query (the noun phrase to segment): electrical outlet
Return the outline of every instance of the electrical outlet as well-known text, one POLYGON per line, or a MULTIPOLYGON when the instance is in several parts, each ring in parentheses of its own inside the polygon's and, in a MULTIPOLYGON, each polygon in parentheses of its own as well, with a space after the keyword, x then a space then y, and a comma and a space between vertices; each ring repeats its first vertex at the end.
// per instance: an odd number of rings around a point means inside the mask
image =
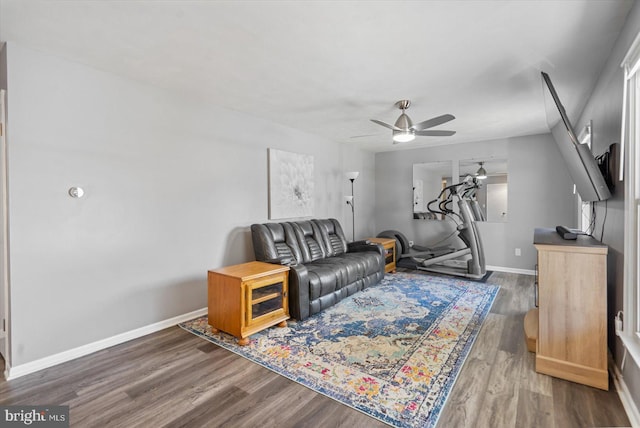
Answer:
POLYGON ((413 247, 414 243, 414 241, 409 241, 409 246, 412 247, 413 247))
POLYGON ((515 248, 515 256, 521 256, 521 249, 519 248, 515 248))

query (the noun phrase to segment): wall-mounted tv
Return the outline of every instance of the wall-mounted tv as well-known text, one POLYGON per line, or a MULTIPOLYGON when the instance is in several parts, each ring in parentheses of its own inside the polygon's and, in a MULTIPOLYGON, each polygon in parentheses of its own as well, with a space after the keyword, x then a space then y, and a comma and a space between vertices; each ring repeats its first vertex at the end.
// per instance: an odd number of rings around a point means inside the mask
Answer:
POLYGON ((604 178, 588 145, 580 143, 548 74, 541 72, 544 83, 556 107, 546 107, 547 121, 548 125, 568 168, 569 173, 575 184, 582 201, 601 201, 609 198, 611 194, 604 178))

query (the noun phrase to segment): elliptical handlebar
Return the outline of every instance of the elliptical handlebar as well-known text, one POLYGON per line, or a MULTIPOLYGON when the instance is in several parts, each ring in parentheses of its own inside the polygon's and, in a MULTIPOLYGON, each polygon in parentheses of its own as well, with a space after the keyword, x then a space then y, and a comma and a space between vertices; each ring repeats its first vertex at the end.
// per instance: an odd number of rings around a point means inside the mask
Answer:
POLYGON ((453 197, 455 196, 460 199, 465 198, 470 198, 478 187, 476 180, 474 179, 472 183, 465 181, 447 186, 443 188, 436 198, 428 202, 427 209, 430 213, 439 214, 446 216, 452 214, 458 217, 459 220, 463 221, 462 217, 452 209, 450 205, 453 204, 453 197), (435 203, 438 203, 438 209, 435 209, 431 206, 435 203))

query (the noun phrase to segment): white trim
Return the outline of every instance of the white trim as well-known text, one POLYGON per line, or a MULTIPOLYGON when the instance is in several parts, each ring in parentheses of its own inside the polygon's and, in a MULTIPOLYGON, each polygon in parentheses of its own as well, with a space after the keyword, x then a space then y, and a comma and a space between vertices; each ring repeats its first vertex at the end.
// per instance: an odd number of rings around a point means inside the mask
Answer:
POLYGON ((178 324, 204 315, 208 312, 207 308, 203 308, 198 310, 149 325, 75 348, 56 354, 10 368, 6 374, 6 379, 11 380, 47 368, 114 346, 164 329, 178 324))
POLYGON ((11 336, 10 295, 9 259, 8 194, 8 170, 7 165, 8 159, 6 130, 7 126, 6 113, 7 97, 7 93, 5 89, 0 89, 0 126, 2 127, 0 138, 0 175, 2 173, 0 191, 0 208, 2 211, 0 215, 0 235, 1 233, 0 244, 2 247, 2 257, 0 261, 2 268, 2 275, 0 279, 0 292, 2 296, 0 303, 3 307, 0 311, 0 329, 4 329, 2 337, 0 339, 0 353, 4 359, 5 363, 5 377, 11 365, 11 336), (4 317, 4 326, 2 324, 4 317))
POLYGON ((640 70, 640 32, 636 36, 636 37, 622 63, 620 67, 625 68, 626 73, 625 78, 630 78, 640 70))
POLYGON ((640 58, 640 33, 638 33, 629 48, 625 56, 621 62, 620 67, 625 67, 623 66, 628 65, 631 63, 636 63, 640 58))
POLYGON ((491 266, 487 265, 486 268, 488 270, 511 273, 521 274, 534 276, 535 274, 535 270, 524 269, 514 268, 495 266, 491 266))
POLYGON ((627 109, 628 87, 627 71, 625 66, 625 76, 623 80, 623 94, 622 109, 621 132, 620 139, 621 143, 620 146, 619 169, 619 181, 624 181, 625 162, 626 150, 625 148, 626 144, 626 127, 627 109))
POLYGON ((621 127, 621 138, 620 165, 619 181, 623 181, 625 165, 625 149, 626 125, 627 114, 628 86, 627 82, 632 79, 637 72, 640 66, 640 31, 636 36, 619 67, 624 69, 623 90, 623 103, 621 127))
POLYGON ((640 340, 636 334, 630 334, 623 330, 619 336, 625 349, 635 362, 638 367, 640 367, 640 340))
POLYGON ((640 339, 631 335, 640 330, 640 293, 639 274, 637 260, 639 253, 640 228, 638 206, 638 182, 640 171, 640 123, 637 119, 640 106, 640 77, 637 72, 640 66, 640 33, 637 34, 621 65, 624 70, 624 90, 623 113, 621 127, 621 141, 625 151, 625 157, 620 159, 625 168, 626 183, 624 191, 624 232, 623 301, 623 333, 621 338, 626 350, 640 367, 640 339))
POLYGON ((610 370, 613 374, 612 379, 626 413, 633 428, 640 428, 640 411, 636 405, 633 397, 629 390, 619 369, 613 360, 610 354, 609 362, 610 370))

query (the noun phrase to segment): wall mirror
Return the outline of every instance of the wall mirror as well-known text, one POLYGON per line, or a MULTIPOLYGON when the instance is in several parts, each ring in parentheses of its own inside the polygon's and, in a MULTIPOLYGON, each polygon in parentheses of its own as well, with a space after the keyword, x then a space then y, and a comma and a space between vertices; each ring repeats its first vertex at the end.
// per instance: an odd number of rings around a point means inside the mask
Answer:
MULTIPOLYGON (((413 202, 412 211, 414 219, 427 220, 442 220, 442 215, 431 213, 428 208, 430 202, 436 199, 444 187, 463 181, 470 176, 476 179, 478 187, 473 195, 482 214, 482 218, 488 222, 508 222, 508 187, 507 160, 493 158, 479 159, 458 160, 459 177, 455 182, 452 178, 453 172, 453 161, 446 161, 428 162, 413 165, 413 202), (482 178, 477 174, 484 171, 486 178, 482 178)), ((437 201, 431 207, 438 209, 437 201)))
POLYGON ((452 161, 440 161, 438 162, 430 162, 413 165, 413 218, 431 220, 441 219, 441 216, 432 213, 428 211, 428 206, 429 202, 437 198, 443 187, 451 184, 452 168, 452 161))
POLYGON ((492 159, 481 159, 463 160, 459 161, 460 182, 469 175, 476 178, 479 186, 475 193, 475 197, 482 212, 487 222, 508 222, 508 186, 507 163, 506 159, 492 159), (482 179, 479 173, 483 173, 486 178, 482 179))

